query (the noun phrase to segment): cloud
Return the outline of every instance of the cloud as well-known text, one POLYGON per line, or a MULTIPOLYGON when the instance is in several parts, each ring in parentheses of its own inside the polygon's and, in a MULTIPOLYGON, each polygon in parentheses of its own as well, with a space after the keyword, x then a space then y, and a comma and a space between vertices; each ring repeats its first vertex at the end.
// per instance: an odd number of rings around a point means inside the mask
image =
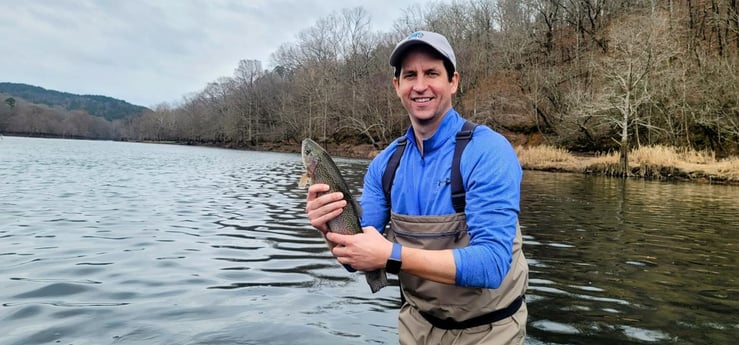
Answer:
POLYGON ((207 83, 232 74, 240 59, 259 59, 267 68, 269 57, 281 44, 294 41, 299 32, 311 26, 318 20, 344 8, 364 6, 372 17, 373 28, 388 31, 393 19, 400 16, 401 5, 409 6, 415 1, 366 1, 352 0, 338 1, 262 0, 246 1, 226 0, 152 1, 138 0, 116 1, 90 0, 63 1, 51 0, 16 1, 0 12, 0 81, 25 83, 71 93, 107 95, 145 106, 153 106, 162 102, 176 102, 187 94, 201 90, 207 83))

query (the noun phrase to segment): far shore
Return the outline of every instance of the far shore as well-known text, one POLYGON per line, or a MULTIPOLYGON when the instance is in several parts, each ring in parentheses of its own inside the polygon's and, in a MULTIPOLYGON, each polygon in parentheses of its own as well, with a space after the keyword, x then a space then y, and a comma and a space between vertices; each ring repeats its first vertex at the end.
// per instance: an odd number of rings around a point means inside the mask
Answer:
MULTIPOLYGON (((713 152, 699 151, 657 145, 632 149, 629 154, 629 178, 639 178, 666 181, 679 181, 714 184, 739 185, 739 155, 717 160, 713 152)), ((574 153, 564 149, 546 145, 525 147, 518 145, 515 149, 523 170, 530 170, 577 173, 599 175, 618 176, 619 157, 617 152, 598 154, 584 154, 574 153)), ((332 156, 337 157, 371 159, 379 152, 372 145, 328 144, 325 147, 332 156)), ((265 143, 252 147, 225 147, 233 149, 294 153, 299 153, 300 144, 265 143)), ((203 143, 191 143, 155 141, 142 141, 152 143, 224 147, 223 145, 203 143)))

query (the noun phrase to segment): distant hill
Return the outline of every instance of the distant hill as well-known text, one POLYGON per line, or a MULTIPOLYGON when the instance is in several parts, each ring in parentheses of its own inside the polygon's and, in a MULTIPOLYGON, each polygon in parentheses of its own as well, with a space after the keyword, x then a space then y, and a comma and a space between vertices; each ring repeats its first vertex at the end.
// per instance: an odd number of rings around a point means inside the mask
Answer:
POLYGON ((48 90, 41 87, 19 83, 0 82, 0 93, 23 99, 27 102, 46 105, 53 108, 55 107, 62 108, 66 110, 82 110, 93 116, 102 117, 108 120, 122 119, 132 115, 138 114, 150 110, 145 107, 131 104, 125 101, 105 96, 95 95, 80 95, 52 90, 48 90))

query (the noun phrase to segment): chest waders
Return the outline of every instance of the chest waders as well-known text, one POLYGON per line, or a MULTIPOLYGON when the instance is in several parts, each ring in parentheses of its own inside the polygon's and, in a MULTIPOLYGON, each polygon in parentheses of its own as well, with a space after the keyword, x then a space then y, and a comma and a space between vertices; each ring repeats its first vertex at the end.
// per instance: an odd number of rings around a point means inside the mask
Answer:
MULTIPOLYGON (((399 273, 402 300, 418 311, 426 321, 435 327, 447 330, 460 330, 494 323, 514 315, 523 303, 523 297, 528 284, 528 266, 522 251, 522 236, 517 223, 513 247, 511 268, 498 289, 470 288, 430 281, 403 272, 399 273)), ((461 248, 469 245, 470 238, 468 234, 465 213, 465 191, 460 170, 460 163, 462 152, 471 139, 476 124, 467 121, 461 131, 457 133, 451 172, 451 197, 456 214, 437 216, 412 216, 397 214, 391 211, 389 228, 386 235, 389 240, 410 247, 435 250, 461 248)), ((407 144, 407 137, 399 138, 398 147, 391 157, 382 178, 383 188, 386 198, 390 204, 390 194, 395 174, 407 144)))

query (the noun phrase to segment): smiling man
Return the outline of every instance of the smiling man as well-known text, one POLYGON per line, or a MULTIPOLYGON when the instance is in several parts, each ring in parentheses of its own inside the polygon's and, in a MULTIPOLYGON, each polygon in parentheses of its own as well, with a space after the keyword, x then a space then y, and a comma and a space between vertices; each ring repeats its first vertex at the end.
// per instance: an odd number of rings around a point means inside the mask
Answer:
POLYGON ((382 267, 399 276, 403 302, 399 315, 400 344, 524 344, 527 310, 524 295, 528 282, 528 267, 523 253, 518 218, 522 172, 513 148, 505 138, 487 127, 466 121, 452 108, 452 98, 458 88, 460 77, 456 69, 456 57, 446 38, 438 33, 420 31, 412 34, 397 44, 390 57, 390 63, 395 69, 393 85, 411 120, 411 126, 404 135, 393 142, 370 163, 364 182, 364 190, 360 201, 364 213, 361 220, 364 232, 357 235, 343 235, 327 232, 326 222, 340 214, 346 204, 340 193, 327 193, 328 185, 316 184, 309 188, 306 210, 312 225, 323 232, 328 240, 337 244, 332 251, 340 263, 368 272, 382 267))

